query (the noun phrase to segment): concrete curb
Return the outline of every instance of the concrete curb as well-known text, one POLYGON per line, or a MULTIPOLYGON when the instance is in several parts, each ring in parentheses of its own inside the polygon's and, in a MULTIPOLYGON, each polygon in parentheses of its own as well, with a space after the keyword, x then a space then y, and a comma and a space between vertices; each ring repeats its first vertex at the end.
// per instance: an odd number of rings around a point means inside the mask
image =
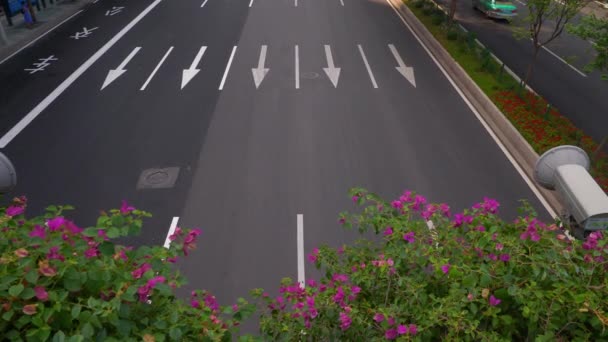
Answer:
MULTIPOLYGON (((76 6, 66 11, 52 21, 47 21, 36 27, 31 31, 31 38, 21 41, 17 43, 12 46, 7 47, 0 45, 0 63, 4 62, 6 58, 10 56, 24 47, 38 39, 42 35, 53 28, 58 24, 64 21, 79 11, 84 9, 85 6, 89 5, 90 0, 82 2, 81 6, 76 6)), ((56 4, 52 6, 58 6, 56 4)))
MULTIPOLYGON (((534 182, 534 168, 539 156, 516 129, 491 100, 477 85, 466 72, 451 56, 401 0, 389 0, 400 13, 432 54, 439 62, 468 100, 478 112, 532 182, 534 182)), ((556 194, 534 184, 538 191, 557 214, 561 215, 564 209, 556 194)))

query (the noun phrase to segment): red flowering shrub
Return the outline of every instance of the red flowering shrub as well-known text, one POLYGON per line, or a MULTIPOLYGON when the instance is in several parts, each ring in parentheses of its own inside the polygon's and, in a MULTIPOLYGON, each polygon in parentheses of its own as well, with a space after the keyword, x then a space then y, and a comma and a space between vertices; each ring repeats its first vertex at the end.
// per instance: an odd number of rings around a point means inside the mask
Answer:
MULTIPOLYGON (((503 91, 497 93, 492 99, 537 153, 541 154, 553 147, 564 145, 575 145, 580 147, 590 154, 596 150, 598 145, 593 139, 586 135, 568 119, 562 115, 555 109, 550 109, 547 114, 547 102, 527 91, 523 100, 515 91, 503 91)), ((603 152, 591 165, 591 174, 604 191, 608 192, 608 156, 603 152)))

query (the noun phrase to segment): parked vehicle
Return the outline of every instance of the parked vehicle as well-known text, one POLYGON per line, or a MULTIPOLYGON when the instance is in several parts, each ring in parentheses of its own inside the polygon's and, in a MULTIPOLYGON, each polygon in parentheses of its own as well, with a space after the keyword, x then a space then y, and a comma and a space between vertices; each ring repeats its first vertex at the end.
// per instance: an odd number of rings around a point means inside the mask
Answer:
POLYGON ((499 19, 503 19, 510 20, 517 16, 517 10, 516 6, 512 3, 508 1, 498 0, 472 0, 473 8, 479 10, 484 13, 487 17, 499 19))

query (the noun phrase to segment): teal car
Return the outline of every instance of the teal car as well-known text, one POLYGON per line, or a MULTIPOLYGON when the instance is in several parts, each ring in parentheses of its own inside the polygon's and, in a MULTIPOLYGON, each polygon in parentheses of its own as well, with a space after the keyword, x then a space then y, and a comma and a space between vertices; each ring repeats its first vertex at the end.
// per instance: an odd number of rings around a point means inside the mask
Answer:
POLYGON ((515 5, 508 1, 496 0, 472 0, 473 8, 481 11, 487 16, 491 18, 511 20, 513 18, 517 16, 517 9, 515 5))

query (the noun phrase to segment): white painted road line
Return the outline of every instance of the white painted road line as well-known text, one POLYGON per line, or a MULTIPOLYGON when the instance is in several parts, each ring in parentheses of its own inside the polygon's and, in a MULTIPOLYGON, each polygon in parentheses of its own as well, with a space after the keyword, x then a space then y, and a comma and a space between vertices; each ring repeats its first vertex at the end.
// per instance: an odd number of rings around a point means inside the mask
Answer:
POLYGON ((295 0, 295 7, 299 6, 298 5, 298 0, 295 0))
POLYGON ((327 60, 328 67, 323 69, 326 74, 336 89, 338 83, 341 70, 341 68, 337 68, 335 67, 333 58, 330 45, 325 45, 326 60, 327 60))
POLYGON ((236 51, 237 47, 238 46, 234 46, 230 57, 228 62, 222 79, 219 88, 219 90, 223 90, 224 85, 226 80, 236 51))
POLYGON ((209 0, 205 0, 200 7, 201 7, 201 8, 205 6, 205 5, 208 1, 209 0))
POLYGON ((182 89, 199 73, 200 69, 197 68, 205 52, 207 47, 206 46, 202 46, 193 61, 189 69, 184 69, 182 73, 182 77, 181 88, 182 89))
POLYGON ((519 0, 514 0, 516 1, 522 5, 525 6, 527 6, 527 4, 519 0))
POLYGON ((145 83, 144 83, 140 89, 140 91, 141 91, 145 90, 147 86, 153 78, 173 49, 175 47, 171 46, 160 61, 152 72, 149 76, 145 83))
POLYGON ((447 72, 427 47, 416 33, 402 16, 392 3, 391 0, 386 0, 389 5, 422 47, 427 53, 463 100, 474 114, 510 162, 542 204, 550 215, 554 218, 559 217, 541 194, 538 189, 527 175, 521 168, 507 149, 485 121, 480 114, 470 102, 447 72))
POLYGON ((417 86, 416 85, 414 73, 414 69, 415 68, 406 66, 404 62, 393 44, 388 44, 389 48, 398 64, 396 68, 402 75, 403 76, 415 87, 417 86))
POLYGON ((174 234, 175 231, 179 220, 179 217, 173 217, 169 230, 167 234, 166 239, 164 244, 164 248, 169 248, 171 243, 170 236, 174 234))
POLYGON ((22 51, 30 46, 57 28, 82 12, 84 11, 82 10, 77 11, 79 12, 74 13, 74 14, 55 26, 33 40, 7 57, 3 59, 0 63, 1 64, 5 62, 22 51))
POLYGON ((252 5, 254 1, 255 0, 251 0, 249 4, 249 7, 252 7, 252 5))
POLYGON ((300 81, 299 62, 299 48, 297 44, 295 47, 295 88, 298 89, 300 88, 300 81))
POLYGON ((0 148, 4 148, 28 125, 73 83, 113 46, 154 8, 163 0, 156 0, 151 4, 119 32, 98 51, 86 61, 33 109, 8 132, 0 139, 0 148))
POLYGON ((265 63, 267 51, 267 45, 262 45, 260 52, 260 55, 258 64, 257 68, 252 68, 252 73, 256 89, 258 89, 260 85, 269 71, 269 70, 270 69, 265 67, 265 63))
POLYGON ((305 271, 304 250, 304 233, 303 218, 303 214, 297 214, 297 264, 298 282, 302 288, 305 286, 305 271))
POLYGON ((364 52, 362 47, 359 43, 358 45, 358 48, 360 52, 362 58, 364 62, 369 75, 371 81, 374 88, 378 88, 376 81, 371 69, 364 52))
POLYGON ((132 58, 137 54, 141 47, 135 47, 132 51, 120 64, 116 69, 111 69, 108 73, 102 85, 101 90, 102 90, 110 84, 127 71, 125 68, 132 58))
POLYGON ((344 4, 343 0, 340 0, 341 5, 344 6, 344 4))
POLYGON ((573 70, 579 74, 584 77, 587 77, 587 75, 576 68, 563 59, 552 51, 550 50, 544 46, 541 47, 550 54, 552 55, 559 60, 564 63, 568 66, 573 70))

